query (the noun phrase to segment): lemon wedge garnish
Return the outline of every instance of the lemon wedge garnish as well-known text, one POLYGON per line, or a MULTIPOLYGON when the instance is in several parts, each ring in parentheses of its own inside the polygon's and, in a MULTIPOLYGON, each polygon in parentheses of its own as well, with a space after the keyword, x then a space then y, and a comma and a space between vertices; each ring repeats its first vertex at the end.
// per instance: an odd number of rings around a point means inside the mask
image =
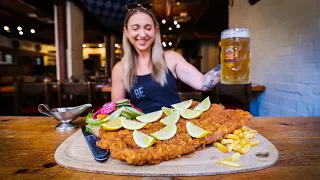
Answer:
POLYGON ((175 124, 171 124, 158 131, 154 133, 150 134, 152 136, 158 140, 167 140, 173 138, 177 131, 177 126, 175 124))
POLYGON ((203 112, 204 111, 197 110, 193 110, 181 108, 180 111, 181 116, 186 119, 194 119, 199 117, 203 112))
POLYGON ((165 125, 174 124, 175 124, 179 121, 180 117, 180 112, 175 110, 175 111, 171 113, 171 114, 160 120, 160 123, 165 125))
POLYGON ((120 117, 122 126, 127 129, 132 130, 137 130, 142 128, 148 123, 144 123, 132 120, 127 120, 126 118, 120 117))
POLYGON ((188 134, 192 137, 197 138, 201 138, 207 135, 208 133, 208 132, 201 128, 193 124, 193 123, 189 121, 186 123, 186 127, 188 134))
POLYGON ((101 127, 106 130, 112 131, 113 130, 117 130, 123 127, 122 126, 121 118, 117 118, 116 120, 108 121, 107 123, 101 124, 101 127))
POLYGON ((173 104, 171 106, 176 109, 179 110, 181 108, 185 108, 185 109, 189 108, 192 104, 193 100, 191 98, 190 100, 184 101, 179 103, 173 104))
POLYGON ((154 122, 160 119, 163 113, 162 110, 158 110, 160 111, 157 111, 146 114, 139 116, 136 117, 137 120, 141 122, 154 122))
POLYGON ((135 142, 138 146, 142 148, 146 148, 151 146, 157 141, 154 138, 148 135, 143 133, 136 130, 134 130, 133 134, 133 138, 135 142))
POLYGON ((206 98, 194 108, 194 110, 207 111, 210 107, 211 105, 210 98, 208 97, 206 98))
POLYGON ((164 114, 168 116, 169 115, 173 112, 177 110, 176 109, 165 107, 163 107, 161 108, 164 114))

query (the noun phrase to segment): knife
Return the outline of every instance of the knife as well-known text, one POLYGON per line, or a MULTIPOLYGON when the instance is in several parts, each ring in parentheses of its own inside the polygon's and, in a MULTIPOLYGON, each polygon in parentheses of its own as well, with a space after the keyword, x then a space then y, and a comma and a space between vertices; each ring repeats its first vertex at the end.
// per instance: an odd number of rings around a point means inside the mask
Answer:
POLYGON ((99 162, 104 162, 109 158, 110 154, 109 152, 105 150, 100 148, 96 145, 96 141, 98 140, 97 136, 91 133, 86 130, 86 126, 81 126, 82 131, 85 138, 88 144, 93 155, 95 160, 99 162))

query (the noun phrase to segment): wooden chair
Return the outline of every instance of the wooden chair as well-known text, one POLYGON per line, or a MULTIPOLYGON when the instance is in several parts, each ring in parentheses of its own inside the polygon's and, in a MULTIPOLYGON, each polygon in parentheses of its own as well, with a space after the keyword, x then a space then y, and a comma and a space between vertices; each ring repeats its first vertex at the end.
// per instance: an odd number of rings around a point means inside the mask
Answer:
POLYGON ((92 90, 92 86, 91 82, 79 83, 63 83, 57 82, 58 88, 58 103, 59 107, 70 107, 88 103, 92 104, 93 98, 92 90))
POLYGON ((20 115, 38 115, 40 114, 37 109, 38 104, 43 103, 50 105, 50 93, 49 84, 48 82, 38 83, 26 83, 18 81, 16 82, 15 83, 15 93, 14 98, 15 103, 14 104, 15 114, 20 115))
POLYGON ((189 100, 190 99, 194 99, 192 100, 197 101, 201 102, 202 100, 202 93, 200 92, 179 92, 179 96, 181 101, 189 100))
POLYGON ((218 84, 214 87, 212 91, 211 102, 217 103, 221 103, 223 105, 227 108, 234 109, 242 109, 248 111, 250 111, 251 88, 251 83, 249 84, 229 85, 222 84, 218 84))

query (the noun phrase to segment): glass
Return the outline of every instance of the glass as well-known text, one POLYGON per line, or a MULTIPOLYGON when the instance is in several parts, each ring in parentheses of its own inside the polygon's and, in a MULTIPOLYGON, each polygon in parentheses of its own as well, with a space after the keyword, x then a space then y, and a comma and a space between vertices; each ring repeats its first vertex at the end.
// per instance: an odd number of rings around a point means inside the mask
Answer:
POLYGON ((250 61, 251 57, 250 46, 250 34, 248 29, 242 28, 235 28, 231 29, 224 30, 221 34, 221 65, 222 63, 221 72, 221 84, 249 84, 251 80, 250 77, 250 61))

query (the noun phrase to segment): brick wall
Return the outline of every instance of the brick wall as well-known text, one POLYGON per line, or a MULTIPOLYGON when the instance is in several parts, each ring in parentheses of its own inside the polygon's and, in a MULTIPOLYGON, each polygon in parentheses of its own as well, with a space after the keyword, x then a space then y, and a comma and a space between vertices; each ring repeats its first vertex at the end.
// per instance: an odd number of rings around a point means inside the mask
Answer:
POLYGON ((234 0, 234 5, 229 7, 229 27, 245 27, 249 28, 251 35, 252 61, 251 65, 252 69, 252 82, 265 85, 267 90, 253 103, 258 109, 255 115, 266 116, 320 116, 320 0, 262 0, 251 7, 247 0, 234 0))

